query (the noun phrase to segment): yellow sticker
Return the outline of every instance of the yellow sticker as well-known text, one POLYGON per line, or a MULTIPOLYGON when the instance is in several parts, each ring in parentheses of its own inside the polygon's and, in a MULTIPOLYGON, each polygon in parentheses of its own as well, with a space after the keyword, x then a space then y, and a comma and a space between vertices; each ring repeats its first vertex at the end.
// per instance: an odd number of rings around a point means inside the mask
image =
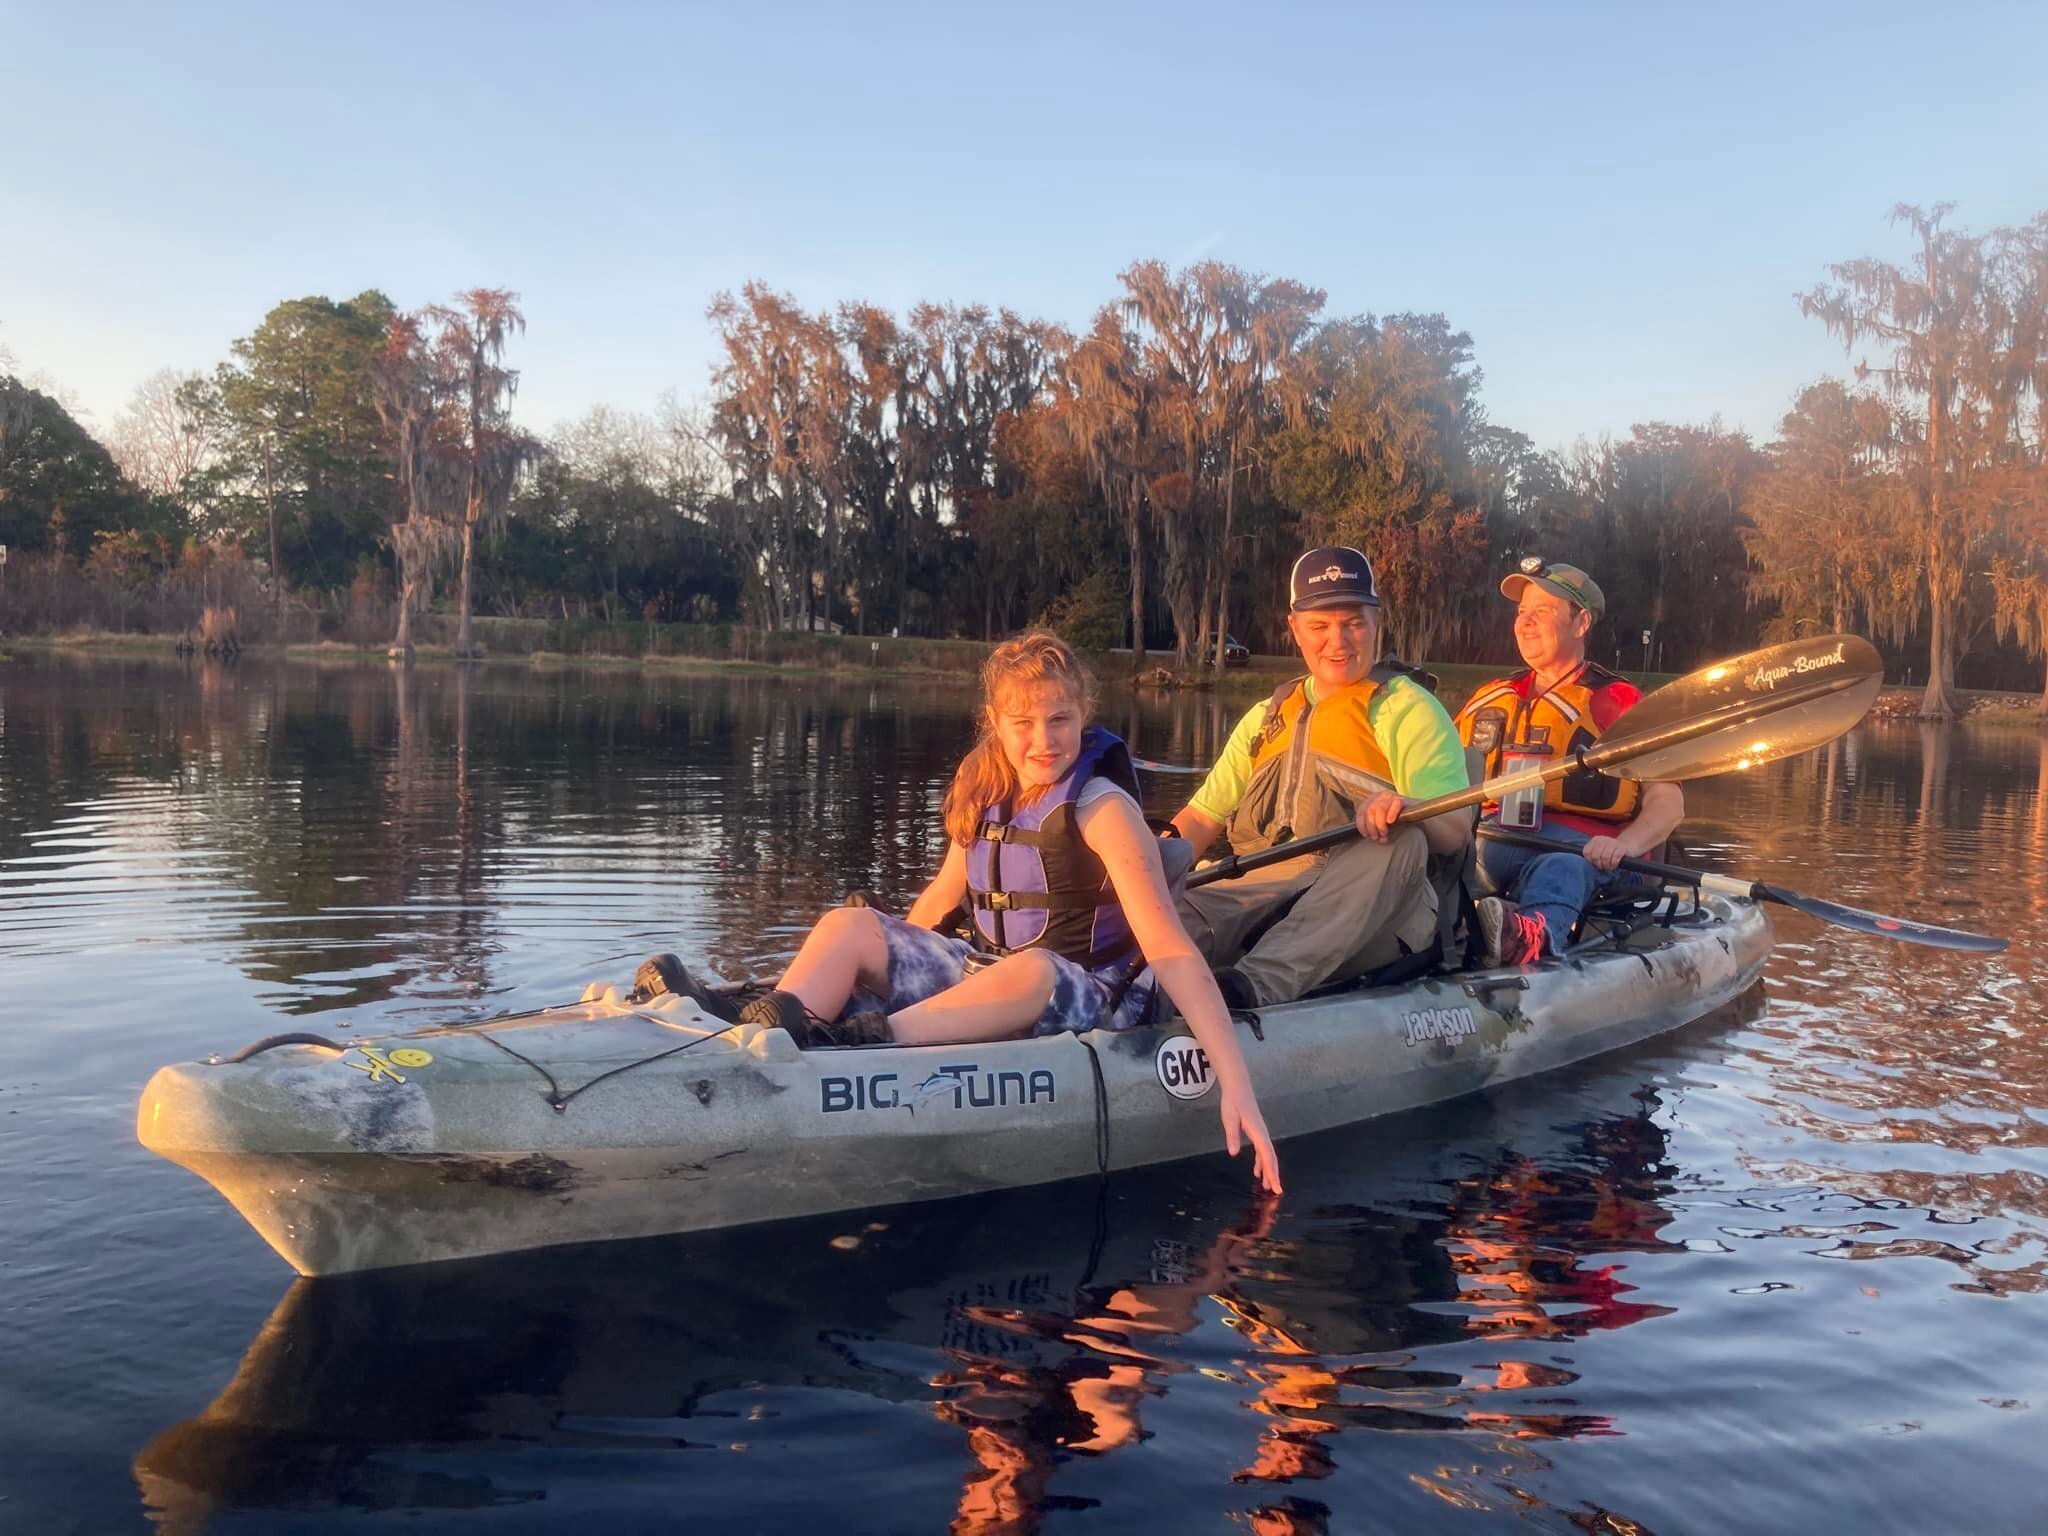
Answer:
POLYGON ((432 1055, 424 1049, 407 1047, 391 1050, 388 1054, 388 1058, 393 1064, 408 1068, 421 1068, 431 1063, 433 1059, 432 1055))
POLYGON ((361 1063, 348 1060, 345 1056, 341 1058, 343 1065, 364 1073, 374 1082, 391 1081, 402 1083, 406 1081, 402 1073, 395 1070, 393 1061, 374 1046, 363 1046, 355 1049, 366 1059, 361 1063))

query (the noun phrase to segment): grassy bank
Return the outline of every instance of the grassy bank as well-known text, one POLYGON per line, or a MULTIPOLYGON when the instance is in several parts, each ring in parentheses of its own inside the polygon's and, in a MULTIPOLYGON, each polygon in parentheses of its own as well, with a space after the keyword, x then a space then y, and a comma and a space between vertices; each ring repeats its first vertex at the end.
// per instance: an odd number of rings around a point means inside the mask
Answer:
MULTIPOLYGON (((761 632, 738 625, 662 625, 477 618, 472 627, 485 665, 757 672, 793 675, 932 678, 972 683, 991 646, 972 640, 761 632)), ((1209 667, 1173 668, 1171 653, 1150 652, 1145 659, 1140 686, 1167 689, 1204 689, 1233 704, 1255 702, 1303 670, 1298 657, 1258 656, 1218 677, 1209 667)), ((174 654, 178 637, 76 629, 60 635, 9 638, 12 652, 53 651, 142 656, 174 654)), ((1961 690, 1961 720, 1973 725, 2033 729, 2043 725, 2039 694, 1961 690)), ((386 649, 325 640, 312 644, 250 645, 245 656, 381 663, 386 649)), ((1445 706, 1454 710, 1480 685, 1507 669, 1492 664, 1429 663, 1445 706)), ((432 615, 421 623, 414 659, 426 665, 454 665, 451 628, 432 615)), ((1879 695, 1873 718, 1913 719, 1923 692, 1917 688, 1891 687, 1879 695)), ((1089 658, 1102 681, 1115 687, 1132 678, 1133 658, 1127 651, 1092 654, 1089 658)), ((1647 691, 1671 680, 1675 673, 1625 673, 1647 691)))
MULTIPOLYGON (((798 633, 768 634, 734 625, 617 625, 480 618, 473 621, 472 634, 484 664, 743 669, 784 672, 975 677, 990 647, 980 642, 915 638, 897 639, 798 633)), ((81 630, 9 641, 17 649, 123 655, 174 655, 179 637, 81 630)), ((316 643, 250 644, 240 652, 245 656, 370 661, 386 660, 386 647, 322 640, 316 643)), ((451 626, 428 621, 418 626, 414 660, 429 664, 455 662, 451 626)))

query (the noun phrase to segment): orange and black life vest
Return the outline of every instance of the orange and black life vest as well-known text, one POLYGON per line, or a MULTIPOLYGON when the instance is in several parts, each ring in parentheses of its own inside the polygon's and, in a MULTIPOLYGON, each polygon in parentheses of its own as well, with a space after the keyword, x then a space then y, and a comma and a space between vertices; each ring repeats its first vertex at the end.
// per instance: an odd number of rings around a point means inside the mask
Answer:
MULTIPOLYGON (((1531 756, 1563 756, 1593 745, 1602 735, 1593 706, 1597 694, 1625 680, 1589 661, 1570 677, 1534 699, 1525 698, 1532 674, 1528 667, 1482 687, 1460 710, 1455 721, 1461 741, 1486 753, 1485 775, 1490 778, 1500 773, 1504 750, 1514 748, 1531 756)), ((1632 821, 1639 809, 1641 790, 1637 783, 1596 772, 1580 771, 1545 786, 1545 810, 1620 822, 1632 821)))
POLYGON ((1435 678, 1393 658, 1383 658, 1360 682, 1308 699, 1305 676, 1282 686, 1270 698, 1258 737, 1251 743, 1252 774, 1226 829, 1232 849, 1240 853, 1257 851, 1352 820, 1360 806, 1376 792, 1393 788, 1391 764, 1368 719, 1373 699, 1397 676, 1408 675, 1433 688, 1435 678))

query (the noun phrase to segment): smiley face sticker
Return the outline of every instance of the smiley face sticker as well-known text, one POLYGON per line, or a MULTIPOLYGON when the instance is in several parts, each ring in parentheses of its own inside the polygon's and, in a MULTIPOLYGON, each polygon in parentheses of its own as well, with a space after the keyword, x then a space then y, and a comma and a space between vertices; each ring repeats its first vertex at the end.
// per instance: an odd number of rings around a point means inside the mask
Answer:
POLYGON ((372 1082, 405 1082, 406 1078, 399 1068, 416 1070, 431 1063, 433 1058, 429 1052, 415 1047, 402 1047, 385 1052, 374 1046, 358 1046, 353 1050, 365 1059, 359 1062, 342 1057, 343 1064, 367 1075, 372 1082))

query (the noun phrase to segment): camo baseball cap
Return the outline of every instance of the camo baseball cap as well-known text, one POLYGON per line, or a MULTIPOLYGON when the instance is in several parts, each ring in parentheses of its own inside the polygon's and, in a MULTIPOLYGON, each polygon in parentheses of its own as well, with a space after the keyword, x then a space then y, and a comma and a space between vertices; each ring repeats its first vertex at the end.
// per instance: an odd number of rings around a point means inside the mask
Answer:
POLYGON ((1342 606, 1379 606, 1372 567, 1361 551, 1350 547, 1336 546, 1311 549, 1295 562, 1290 577, 1290 612, 1298 612, 1342 606))
POLYGON ((1604 597, 1599 587, 1586 572, 1570 564, 1548 562, 1536 555, 1520 560, 1518 570, 1504 578, 1500 585, 1501 593, 1510 600, 1518 602, 1525 588, 1532 584, 1581 608, 1597 618, 1604 612, 1604 597))

